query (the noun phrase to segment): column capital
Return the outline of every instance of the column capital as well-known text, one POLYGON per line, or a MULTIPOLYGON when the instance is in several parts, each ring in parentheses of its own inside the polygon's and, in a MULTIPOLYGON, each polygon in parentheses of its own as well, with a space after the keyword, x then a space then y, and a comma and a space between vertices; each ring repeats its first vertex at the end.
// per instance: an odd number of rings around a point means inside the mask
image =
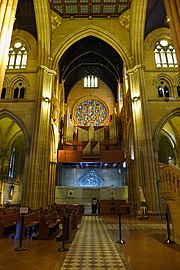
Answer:
POLYGON ((144 70, 144 65, 142 64, 137 64, 139 65, 135 65, 132 69, 128 69, 126 72, 127 75, 129 75, 133 74, 139 70, 142 69, 144 70))
POLYGON ((41 65, 37 68, 40 70, 44 70, 46 72, 55 76, 57 75, 57 72, 53 70, 48 68, 47 66, 41 65))

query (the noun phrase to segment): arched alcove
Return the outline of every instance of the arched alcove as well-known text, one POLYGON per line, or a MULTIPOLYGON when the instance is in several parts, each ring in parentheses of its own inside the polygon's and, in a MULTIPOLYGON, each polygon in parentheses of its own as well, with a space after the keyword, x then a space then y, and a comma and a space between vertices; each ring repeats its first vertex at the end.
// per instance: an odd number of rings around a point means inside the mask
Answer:
POLYGON ((178 108, 173 111, 160 120, 157 126, 153 137, 154 145, 155 149, 158 149, 158 160, 155 160, 164 163, 172 163, 177 166, 179 167, 180 155, 179 151, 180 141, 180 109, 178 108))
POLYGON ((20 202, 21 198, 22 183, 23 179, 24 172, 24 168, 26 153, 25 149, 29 146, 29 136, 26 129, 25 125, 14 115, 8 111, 4 110, 0 112, 0 178, 1 186, 0 184, 1 190, 1 203, 3 204, 7 203, 16 204, 20 202), (13 197, 12 195, 11 188, 13 191, 13 197))

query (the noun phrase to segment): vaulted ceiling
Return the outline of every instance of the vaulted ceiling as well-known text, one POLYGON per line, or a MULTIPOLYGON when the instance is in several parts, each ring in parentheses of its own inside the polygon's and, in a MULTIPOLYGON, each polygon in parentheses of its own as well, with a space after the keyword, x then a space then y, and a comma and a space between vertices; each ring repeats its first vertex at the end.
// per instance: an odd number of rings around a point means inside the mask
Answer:
MULTIPOLYGON (((122 79, 122 72, 123 64, 122 60, 114 49, 105 42, 92 36, 88 36, 73 44, 65 53, 59 62, 59 66, 61 77, 65 82, 65 98, 67 98, 69 92, 75 83, 86 75, 95 75, 107 84, 113 93, 116 100, 117 81, 122 79)), ((129 8, 131 4, 131 0, 50 0, 50 6, 53 11, 57 13, 63 18, 74 19, 78 17, 92 19, 95 17, 105 17, 108 19, 119 16, 129 8)), ((33 35, 37 39, 36 21, 33 3, 33 0, 19 0, 16 16, 16 20, 14 25, 14 29, 21 29, 26 31, 33 35)), ((147 36, 151 31, 160 27, 168 27, 166 20, 166 13, 164 5, 164 0, 148 0, 145 28, 145 36, 147 36)))
POLYGON ((92 36, 87 37, 82 39, 72 45, 65 53, 62 57, 59 63, 59 67, 61 71, 61 76, 60 80, 63 79, 65 88, 65 100, 66 100, 70 91, 74 84, 83 78, 88 75, 93 75, 97 77, 106 83, 109 87, 113 93, 116 99, 117 88, 117 84, 118 80, 122 80, 123 61, 115 50, 105 42, 97 38, 92 36))

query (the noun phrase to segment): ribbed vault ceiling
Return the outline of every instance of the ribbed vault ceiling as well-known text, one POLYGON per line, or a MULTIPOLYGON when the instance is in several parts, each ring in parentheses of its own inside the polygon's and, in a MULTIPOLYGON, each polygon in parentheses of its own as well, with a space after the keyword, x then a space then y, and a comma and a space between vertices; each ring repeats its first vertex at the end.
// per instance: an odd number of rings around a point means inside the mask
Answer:
POLYGON ((67 99, 69 92, 75 83, 76 83, 85 76, 90 75, 96 76, 109 86, 116 99, 117 86, 118 80, 121 81, 122 77, 123 61, 115 50, 105 42, 97 38, 92 36, 87 37, 82 39, 72 45, 65 53, 61 59, 59 65, 61 77, 60 80, 64 79, 65 93, 65 99, 67 99))

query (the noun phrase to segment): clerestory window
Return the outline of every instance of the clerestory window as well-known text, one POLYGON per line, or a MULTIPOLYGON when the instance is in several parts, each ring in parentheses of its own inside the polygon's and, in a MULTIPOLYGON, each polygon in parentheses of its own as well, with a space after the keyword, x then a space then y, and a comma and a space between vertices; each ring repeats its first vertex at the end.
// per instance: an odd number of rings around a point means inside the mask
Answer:
POLYGON ((96 76, 92 75, 87 75, 89 76, 84 77, 84 88, 97 88, 98 86, 98 78, 96 76))
POLYGON ((28 54, 26 47, 26 46, 23 42, 19 41, 17 41, 13 43, 9 50, 8 60, 7 65, 7 69, 25 69, 27 64, 27 60, 28 54))
POLYGON ((178 67, 176 55, 175 50, 172 44, 167 40, 165 39, 159 40, 156 44, 154 51, 156 66, 157 67, 178 67))

